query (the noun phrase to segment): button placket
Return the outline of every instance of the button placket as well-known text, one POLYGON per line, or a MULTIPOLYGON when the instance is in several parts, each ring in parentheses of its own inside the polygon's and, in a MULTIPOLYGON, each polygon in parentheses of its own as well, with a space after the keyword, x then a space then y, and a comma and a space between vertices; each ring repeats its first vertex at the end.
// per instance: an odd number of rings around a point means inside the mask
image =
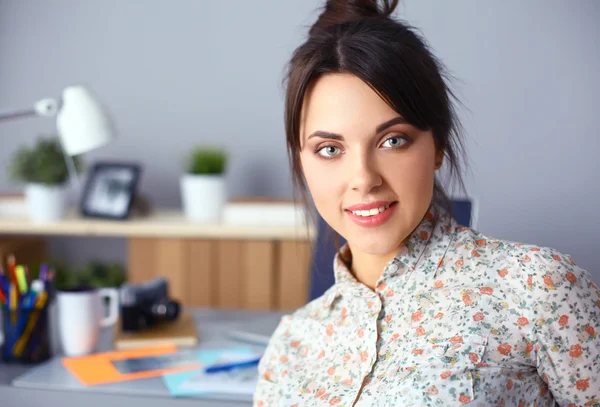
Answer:
POLYGON ((452 357, 451 352, 449 352, 450 346, 450 344, 446 343, 438 345, 433 349, 433 353, 440 361, 444 362, 448 362, 452 357))

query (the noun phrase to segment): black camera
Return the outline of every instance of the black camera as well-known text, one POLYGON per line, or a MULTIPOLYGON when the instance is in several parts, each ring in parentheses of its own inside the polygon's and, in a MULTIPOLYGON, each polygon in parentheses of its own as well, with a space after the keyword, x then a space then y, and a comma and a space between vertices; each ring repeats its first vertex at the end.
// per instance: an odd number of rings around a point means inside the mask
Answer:
POLYGON ((152 280, 141 284, 123 284, 120 289, 120 300, 122 327, 122 332, 133 332, 143 330, 168 321, 173 321, 178 318, 180 311, 180 303, 168 297, 168 282, 163 278, 156 278, 152 280))

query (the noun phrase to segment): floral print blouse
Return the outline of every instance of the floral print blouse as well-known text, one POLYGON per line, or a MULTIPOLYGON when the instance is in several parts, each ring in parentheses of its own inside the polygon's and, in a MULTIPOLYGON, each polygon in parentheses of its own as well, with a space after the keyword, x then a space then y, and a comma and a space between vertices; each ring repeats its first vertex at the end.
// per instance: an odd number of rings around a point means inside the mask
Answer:
MULTIPOLYGON (((478 406, 600 406, 600 291, 586 271, 576 266, 571 258, 552 249, 498 240, 460 226, 443 210, 433 206, 399 254, 387 264, 374 291, 356 280, 338 254, 334 262, 335 284, 321 297, 282 319, 271 339, 259 366, 259 381, 254 397, 254 406, 448 406, 465 404, 478 406)), ((345 246, 340 255, 351 257, 345 246)))

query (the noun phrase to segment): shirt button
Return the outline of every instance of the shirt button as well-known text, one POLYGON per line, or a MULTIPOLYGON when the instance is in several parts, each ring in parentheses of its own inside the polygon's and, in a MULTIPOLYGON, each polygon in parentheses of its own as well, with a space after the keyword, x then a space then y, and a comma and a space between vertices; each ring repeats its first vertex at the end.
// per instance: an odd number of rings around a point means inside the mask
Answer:
POLYGON ((448 347, 450 347, 446 344, 442 344, 444 345, 439 345, 439 346, 435 348, 433 353, 439 358, 441 358, 445 356, 448 350, 448 347))

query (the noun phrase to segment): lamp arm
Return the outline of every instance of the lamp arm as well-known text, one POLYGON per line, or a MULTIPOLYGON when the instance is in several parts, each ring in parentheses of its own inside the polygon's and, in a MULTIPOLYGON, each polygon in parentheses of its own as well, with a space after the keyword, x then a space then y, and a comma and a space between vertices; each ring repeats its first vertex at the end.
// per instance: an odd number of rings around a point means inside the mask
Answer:
POLYGON ((54 116, 58 113, 61 103, 59 100, 53 99, 43 99, 37 102, 36 102, 33 108, 6 112, 0 112, 0 121, 10 120, 28 117, 33 116, 44 116, 49 117, 54 116))
POLYGON ((6 112, 0 112, 0 121, 5 121, 33 116, 37 116, 37 113, 35 109, 29 109, 25 110, 21 110, 6 112))

